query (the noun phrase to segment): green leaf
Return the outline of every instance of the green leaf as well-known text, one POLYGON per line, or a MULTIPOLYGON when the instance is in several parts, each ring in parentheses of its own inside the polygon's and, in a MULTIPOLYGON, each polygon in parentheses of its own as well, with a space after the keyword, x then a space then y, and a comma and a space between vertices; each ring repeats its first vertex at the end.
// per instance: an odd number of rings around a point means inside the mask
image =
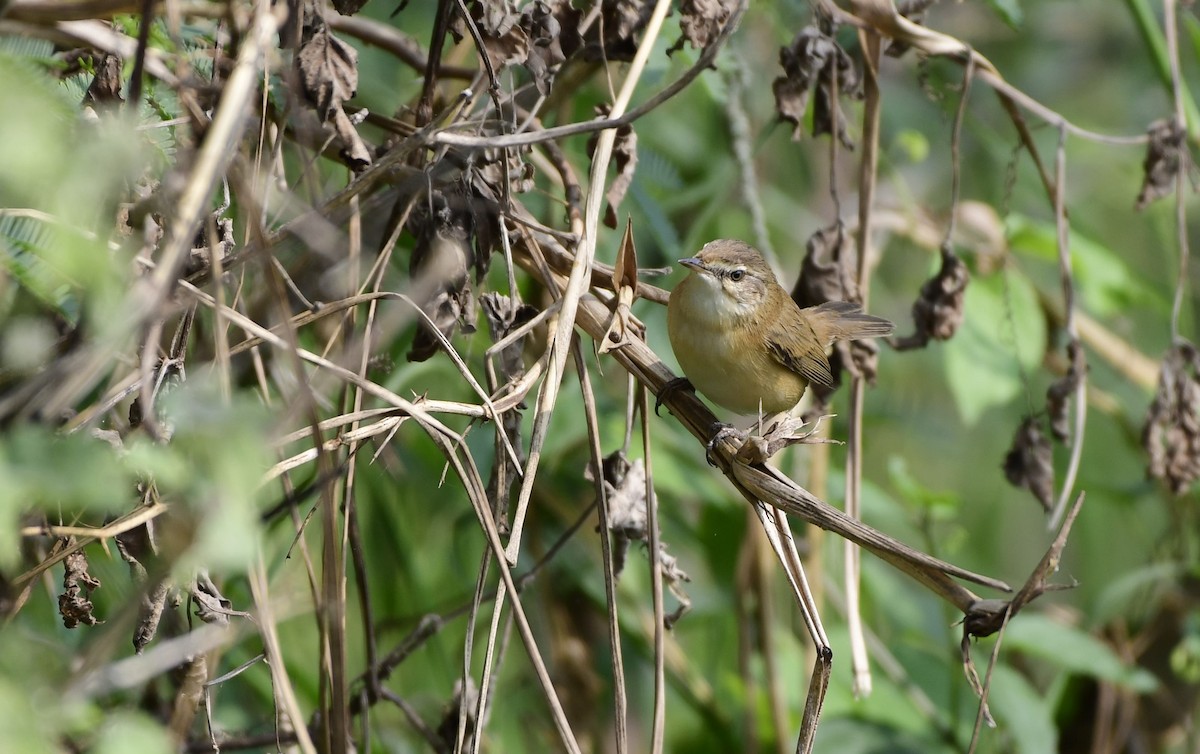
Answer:
POLYGON ((42 509, 53 519, 76 514, 80 509, 107 512, 121 510, 129 499, 134 479, 124 468, 112 447, 83 433, 61 436, 43 427, 17 426, 0 441, 0 478, 5 480, 0 486, 0 564, 12 566, 17 561, 19 540, 19 516, 30 509, 42 509))
POLYGON ((1014 29, 1018 29, 1021 25, 1023 21, 1023 12, 1018 0, 987 0, 988 6, 1009 26, 1014 29))
MULTIPOLYGON (((228 401, 213 385, 194 379, 168 393, 162 401, 162 420, 175 428, 169 448, 185 460, 192 472, 172 491, 192 508, 200 524, 192 550, 181 560, 180 569, 202 565, 219 570, 239 570, 245 567, 258 548, 260 528, 256 499, 264 474, 271 464, 265 429, 267 425, 265 413, 260 405, 249 399, 228 401)), ((166 480, 160 480, 160 488, 167 487, 166 480)))
POLYGON ((1027 374, 1037 367, 1044 352, 1046 339, 1045 326, 1036 294, 1028 280, 1018 275, 1003 273, 973 280, 966 290, 964 322, 958 334, 947 344, 944 361, 949 386, 963 420, 968 425, 974 424, 988 408, 1006 404, 1018 396, 1024 388, 1022 370, 1027 374))
POLYGON ((1147 693, 1157 689, 1158 683, 1154 676, 1146 670, 1127 665, 1105 644, 1087 632, 1052 620, 1040 614, 1021 614, 1009 624, 1005 637, 1005 646, 1042 658, 1068 671, 1118 684, 1138 693, 1147 693))
MULTIPOLYGON (((1086 308, 1097 316, 1104 317, 1112 316, 1155 301, 1155 295, 1149 287, 1140 281, 1116 251, 1072 229, 1068 239, 1075 282, 1086 308)), ((1013 215, 1008 218, 1007 229, 1010 244, 1014 252, 1058 264, 1057 231, 1052 223, 1037 221, 1024 216, 1013 215)))
POLYGON ((124 754, 128 752, 138 752, 148 754, 168 754, 177 750, 166 730, 147 715, 124 711, 118 711, 109 716, 100 730, 97 741, 91 750, 91 754, 124 754))
POLYGON ((992 672, 989 695, 989 705, 996 718, 1004 723, 1004 730, 1017 741, 1012 750, 1027 754, 1054 754, 1057 750, 1058 734, 1051 716, 1051 706, 1023 676, 1008 666, 998 664, 992 672))

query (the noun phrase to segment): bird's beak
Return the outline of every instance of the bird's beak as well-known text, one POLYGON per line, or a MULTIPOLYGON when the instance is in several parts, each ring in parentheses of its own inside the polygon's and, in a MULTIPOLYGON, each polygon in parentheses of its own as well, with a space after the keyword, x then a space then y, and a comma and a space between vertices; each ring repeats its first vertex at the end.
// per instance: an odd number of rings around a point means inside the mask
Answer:
POLYGON ((697 257, 691 257, 678 260, 679 264, 690 269, 700 272, 706 272, 707 269, 703 262, 697 257))

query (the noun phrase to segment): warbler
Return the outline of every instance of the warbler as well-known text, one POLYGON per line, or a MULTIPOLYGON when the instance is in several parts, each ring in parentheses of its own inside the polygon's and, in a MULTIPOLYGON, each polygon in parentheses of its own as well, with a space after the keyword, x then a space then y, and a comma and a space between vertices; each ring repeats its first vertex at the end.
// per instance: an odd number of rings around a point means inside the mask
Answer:
POLYGON ((757 249, 739 240, 714 240, 693 257, 679 260, 691 273, 673 289, 668 302, 668 335, 681 369, 695 389, 720 406, 737 414, 767 416, 789 412, 800 400, 810 382, 830 386, 833 380, 826 350, 836 341, 888 336, 895 330, 892 321, 864 313, 859 305, 835 300, 802 310, 778 282, 766 260, 757 249))

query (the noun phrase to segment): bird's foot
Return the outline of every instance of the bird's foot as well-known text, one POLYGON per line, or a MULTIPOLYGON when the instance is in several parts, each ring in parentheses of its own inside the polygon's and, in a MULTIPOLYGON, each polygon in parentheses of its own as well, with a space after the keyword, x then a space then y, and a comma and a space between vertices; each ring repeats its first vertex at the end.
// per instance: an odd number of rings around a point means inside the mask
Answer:
POLYGON ((715 449, 718 444, 727 440, 734 440, 740 446, 744 446, 748 441, 750 436, 749 432, 737 428, 730 424, 719 422, 714 422, 713 426, 716 431, 706 444, 706 460, 710 466, 719 466, 716 460, 715 449))
POLYGON ((763 463, 783 449, 792 445, 801 444, 835 443, 839 441, 828 438, 816 437, 821 422, 826 416, 819 417, 810 426, 800 418, 786 415, 770 425, 767 430, 756 435, 747 435, 736 455, 737 459, 751 465, 763 463))
POLYGON ((660 415, 659 410, 665 401, 669 399, 671 395, 680 390, 686 390, 694 392, 695 389, 692 383, 685 377, 676 377, 665 384, 656 398, 654 410, 656 417, 660 415))

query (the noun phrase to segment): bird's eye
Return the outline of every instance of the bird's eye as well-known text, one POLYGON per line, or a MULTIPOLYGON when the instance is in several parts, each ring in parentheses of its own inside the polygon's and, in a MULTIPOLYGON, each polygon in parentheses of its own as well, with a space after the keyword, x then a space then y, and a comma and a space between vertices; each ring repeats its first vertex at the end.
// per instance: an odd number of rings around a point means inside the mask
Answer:
POLYGON ((737 282, 743 279, 745 275, 745 270, 741 269, 734 269, 729 275, 730 279, 735 282, 737 282))

